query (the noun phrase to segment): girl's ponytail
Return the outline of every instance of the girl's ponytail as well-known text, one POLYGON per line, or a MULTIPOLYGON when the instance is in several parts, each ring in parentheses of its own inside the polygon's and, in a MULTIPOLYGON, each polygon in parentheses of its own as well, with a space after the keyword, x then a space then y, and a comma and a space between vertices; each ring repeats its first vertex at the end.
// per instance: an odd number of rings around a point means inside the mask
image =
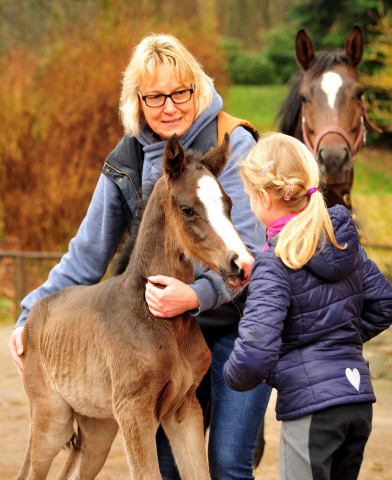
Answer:
POLYGON ((298 214, 287 222, 280 233, 275 249, 275 253, 288 268, 298 269, 304 266, 316 252, 317 248, 321 248, 327 239, 340 249, 346 248, 338 245, 335 238, 332 224, 321 192, 317 189, 319 182, 319 172, 317 163, 309 150, 298 140, 280 133, 272 133, 262 137, 251 151, 241 167, 241 173, 245 185, 255 192, 262 189, 267 190, 279 201, 285 201, 290 212, 298 214))

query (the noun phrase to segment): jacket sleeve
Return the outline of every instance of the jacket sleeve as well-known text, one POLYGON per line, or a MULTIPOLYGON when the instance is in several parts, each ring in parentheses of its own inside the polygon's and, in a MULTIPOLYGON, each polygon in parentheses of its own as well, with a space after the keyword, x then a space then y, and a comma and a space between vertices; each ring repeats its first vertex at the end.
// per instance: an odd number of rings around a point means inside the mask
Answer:
POLYGON ((101 174, 91 202, 86 215, 76 235, 69 244, 69 250, 62 258, 60 262, 50 271, 49 276, 45 283, 24 298, 21 304, 24 310, 15 326, 24 325, 28 312, 39 299, 49 294, 54 293, 66 287, 74 285, 89 285, 97 283, 102 279, 113 256, 126 231, 126 226, 123 214, 121 196, 118 188, 111 180, 101 174))
MULTIPOLYGON (((260 253, 265 243, 266 236, 264 227, 251 210, 250 206, 250 202, 245 192, 243 183, 240 177, 237 163, 243 160, 255 143, 253 136, 242 127, 237 127, 233 131, 230 137, 231 154, 228 163, 219 178, 219 180, 227 194, 231 197, 233 204, 231 215, 232 220, 235 227, 244 242, 254 256, 260 253)), ((225 284, 221 276, 210 270, 206 270, 195 264, 195 282, 190 286, 194 290, 198 297, 200 305, 200 309, 191 311, 190 314, 196 316, 202 312, 207 310, 219 308, 222 304, 230 301, 238 295, 238 292, 230 290, 225 284)))
POLYGON ((238 391, 246 391, 254 388, 264 380, 267 380, 278 362, 284 324, 291 302, 291 288, 290 279, 287 269, 280 260, 274 256, 274 252, 267 252, 258 257, 252 272, 252 277, 249 288, 249 294, 245 307, 244 314, 239 324, 239 336, 235 341, 233 350, 224 366, 224 378, 229 387, 238 391))
POLYGON ((384 275, 380 271, 376 264, 368 258, 364 249, 360 247, 364 271, 363 289, 364 301, 363 309, 361 315, 361 334, 364 341, 365 342, 376 336, 389 327, 392 322, 392 287, 384 275))

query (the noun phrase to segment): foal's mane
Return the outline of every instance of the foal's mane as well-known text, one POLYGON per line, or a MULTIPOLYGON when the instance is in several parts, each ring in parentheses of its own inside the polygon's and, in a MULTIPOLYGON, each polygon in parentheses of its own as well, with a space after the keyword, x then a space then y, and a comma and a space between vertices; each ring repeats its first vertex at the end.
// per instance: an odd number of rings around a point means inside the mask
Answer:
POLYGON ((127 267, 136 242, 144 212, 147 204, 147 202, 151 195, 157 182, 162 174, 159 172, 150 177, 148 180, 139 191, 139 199, 135 216, 132 225, 132 231, 119 247, 118 251, 118 255, 114 258, 112 268, 111 270, 112 276, 116 276, 120 275, 125 271, 127 267))
MULTIPOLYGON (((280 120, 279 129, 281 132, 291 136, 295 136, 297 127, 300 121, 301 113, 301 99, 299 95, 305 73, 302 69, 293 76, 289 82, 290 87, 288 95, 283 101, 276 117, 276 121, 280 120)), ((316 52, 315 57, 306 73, 311 81, 325 72, 331 69, 338 64, 344 64, 355 68, 345 51, 340 49, 337 49, 331 52, 316 52)))

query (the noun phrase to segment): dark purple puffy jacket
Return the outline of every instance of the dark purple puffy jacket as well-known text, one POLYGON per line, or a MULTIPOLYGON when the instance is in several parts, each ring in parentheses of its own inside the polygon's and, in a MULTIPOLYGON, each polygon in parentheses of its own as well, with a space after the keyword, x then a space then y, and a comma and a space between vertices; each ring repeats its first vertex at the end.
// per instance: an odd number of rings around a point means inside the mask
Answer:
POLYGON ((359 244, 356 227, 348 210, 342 206, 334 206, 329 211, 338 245, 348 244, 345 250, 336 249, 330 242, 301 269, 295 270, 287 268, 274 252, 277 239, 277 234, 270 241, 271 248, 258 256, 253 267, 249 292, 234 349, 224 367, 225 380, 232 389, 242 391, 250 390, 264 380, 278 390, 276 412, 278 420, 291 420, 334 405, 357 402, 375 402, 375 398, 368 368, 362 354, 363 343, 388 328, 392 321, 392 288, 373 261, 367 258, 365 251, 359 244))

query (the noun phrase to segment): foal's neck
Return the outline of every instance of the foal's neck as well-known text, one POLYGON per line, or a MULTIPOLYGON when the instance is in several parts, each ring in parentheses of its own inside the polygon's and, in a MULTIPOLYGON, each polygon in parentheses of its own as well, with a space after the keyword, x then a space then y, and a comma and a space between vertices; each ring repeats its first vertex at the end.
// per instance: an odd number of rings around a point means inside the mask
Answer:
POLYGON ((163 275, 176 278, 186 283, 193 283, 194 277, 193 261, 186 256, 178 231, 171 220, 171 199, 165 187, 163 179, 156 185, 145 210, 134 249, 131 256, 127 270, 129 277, 134 279, 138 283, 142 282, 143 287, 149 276, 156 275, 163 275))

